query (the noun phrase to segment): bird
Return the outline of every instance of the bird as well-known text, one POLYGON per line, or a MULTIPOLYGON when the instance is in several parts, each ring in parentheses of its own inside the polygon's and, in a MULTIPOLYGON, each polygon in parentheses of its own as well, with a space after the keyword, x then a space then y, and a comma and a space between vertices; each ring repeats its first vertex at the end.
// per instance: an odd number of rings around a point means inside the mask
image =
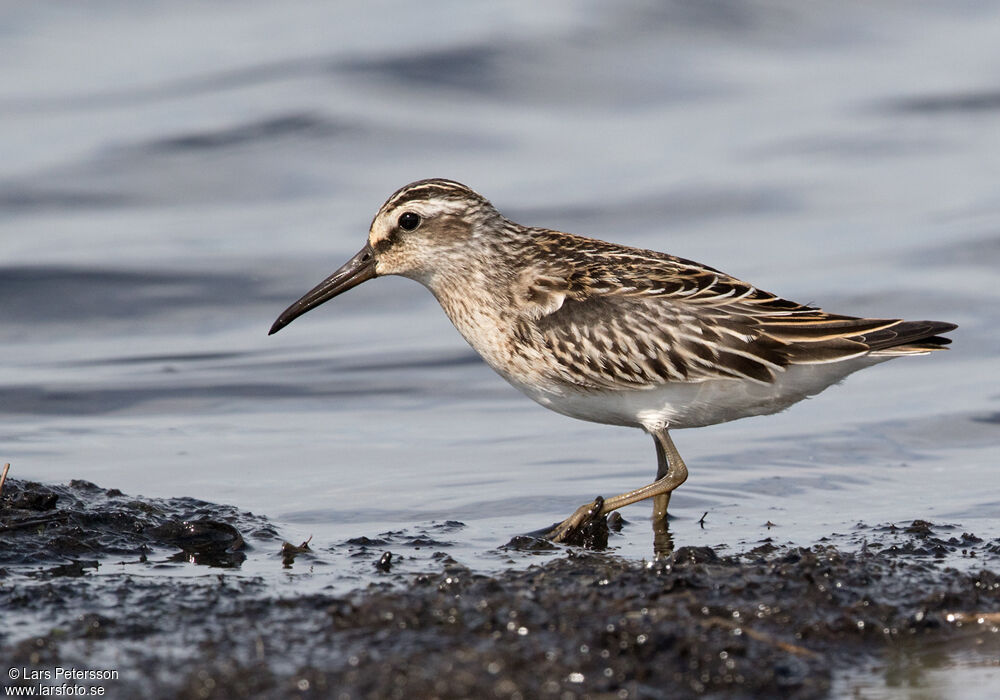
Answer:
POLYGON ((654 535, 665 531, 670 495, 689 475, 669 431, 706 426, 746 417, 777 413, 842 381, 850 373, 894 358, 942 350, 951 340, 941 335, 957 328, 956 323, 853 317, 790 301, 708 266, 679 257, 544 228, 523 226, 505 217, 485 197, 458 181, 436 178, 413 182, 392 193, 375 215, 362 250, 282 312, 269 330, 272 335, 305 313, 368 280, 387 275, 407 276, 430 290, 463 338, 500 376, 543 407, 580 420, 642 429, 653 437, 657 459, 656 477, 651 483, 610 498, 597 497, 543 534, 554 542, 572 542, 589 523, 634 502, 652 498, 654 535))

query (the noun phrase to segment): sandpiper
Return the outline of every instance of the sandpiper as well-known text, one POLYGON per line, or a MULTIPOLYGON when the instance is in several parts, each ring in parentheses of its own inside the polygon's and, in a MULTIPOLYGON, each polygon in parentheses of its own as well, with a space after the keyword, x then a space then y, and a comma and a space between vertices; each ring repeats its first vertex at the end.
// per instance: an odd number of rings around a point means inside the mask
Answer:
POLYGON ((654 531, 664 532, 669 497, 689 473, 669 434, 670 429, 706 426, 745 417, 775 413, 840 381, 852 372, 901 355, 917 355, 940 349, 951 341, 940 335, 958 327, 947 322, 862 318, 831 314, 812 306, 788 301, 710 267, 677 257, 542 228, 522 226, 502 216, 486 198, 459 182, 431 178, 406 185, 386 200, 372 221, 366 244, 354 257, 284 311, 269 330, 272 335, 299 316, 355 286, 379 275, 401 275, 418 281, 430 290, 460 333, 497 373, 532 399, 553 411, 588 421, 641 428, 653 436, 658 462, 656 481, 638 489, 583 505, 547 535, 562 542, 589 520, 641 500, 652 498, 654 531))

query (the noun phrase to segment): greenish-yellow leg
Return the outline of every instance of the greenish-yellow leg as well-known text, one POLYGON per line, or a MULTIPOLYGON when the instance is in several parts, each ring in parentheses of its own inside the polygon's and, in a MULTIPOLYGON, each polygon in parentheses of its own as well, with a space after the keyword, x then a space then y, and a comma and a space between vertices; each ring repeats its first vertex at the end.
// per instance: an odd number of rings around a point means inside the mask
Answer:
POLYGON ((656 447, 658 463, 657 480, 650 484, 637 489, 605 500, 599 505, 599 501, 585 504, 549 533, 548 538, 558 543, 566 538, 567 534, 579 527, 590 518, 602 516, 623 507, 649 498, 653 498, 653 523, 654 533, 666 530, 667 510, 671 493, 687 479, 689 472, 666 429, 652 433, 656 447))

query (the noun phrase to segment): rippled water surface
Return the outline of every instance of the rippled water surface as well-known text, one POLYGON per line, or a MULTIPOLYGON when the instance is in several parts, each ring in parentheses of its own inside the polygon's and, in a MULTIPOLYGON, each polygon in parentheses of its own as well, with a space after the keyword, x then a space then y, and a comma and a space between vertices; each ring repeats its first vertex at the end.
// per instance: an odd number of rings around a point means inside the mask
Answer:
MULTIPOLYGON (((995 3, 624 3, 379 5, 128 3, 4 3, 0 92, 0 454, 18 477, 57 482, 77 478, 151 497, 193 496, 268 515, 292 541, 310 536, 320 549, 359 535, 446 530, 452 556, 476 567, 505 566, 511 559, 495 550, 512 536, 553 523, 596 494, 612 495, 650 481, 656 469, 652 442, 639 431, 576 422, 534 405, 489 370, 455 332, 431 295, 407 279, 376 279, 267 338, 275 315, 361 247, 373 212, 394 189, 414 179, 441 175, 469 183, 513 219, 664 251, 702 261, 785 296, 848 314, 947 320, 961 324, 951 351, 879 365, 780 415, 675 434, 692 476, 671 501, 675 542, 732 547, 768 538, 805 544, 836 532, 861 542, 864 528, 921 518, 996 537, 1000 531, 998 336, 1000 321, 1000 7, 995 3)), ((651 555, 647 505, 625 510, 629 523, 611 545, 630 558, 651 555)), ((320 586, 347 575, 331 569, 320 586)), ((368 581, 352 569, 351 586, 368 581)))

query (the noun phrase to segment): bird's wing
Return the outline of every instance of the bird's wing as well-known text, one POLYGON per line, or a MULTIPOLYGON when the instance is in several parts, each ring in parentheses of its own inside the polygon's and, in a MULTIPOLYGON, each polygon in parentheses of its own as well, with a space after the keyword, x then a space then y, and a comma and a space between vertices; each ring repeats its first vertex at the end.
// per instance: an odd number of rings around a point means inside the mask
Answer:
POLYGON ((614 247, 597 255, 591 254, 538 260, 524 267, 513 293, 522 316, 518 332, 528 335, 548 355, 562 379, 586 388, 639 388, 671 382, 695 382, 723 378, 736 378, 769 383, 789 365, 835 362, 863 355, 878 347, 871 343, 902 323, 898 320, 866 319, 834 315, 812 307, 788 301, 711 268, 663 254, 614 247))

